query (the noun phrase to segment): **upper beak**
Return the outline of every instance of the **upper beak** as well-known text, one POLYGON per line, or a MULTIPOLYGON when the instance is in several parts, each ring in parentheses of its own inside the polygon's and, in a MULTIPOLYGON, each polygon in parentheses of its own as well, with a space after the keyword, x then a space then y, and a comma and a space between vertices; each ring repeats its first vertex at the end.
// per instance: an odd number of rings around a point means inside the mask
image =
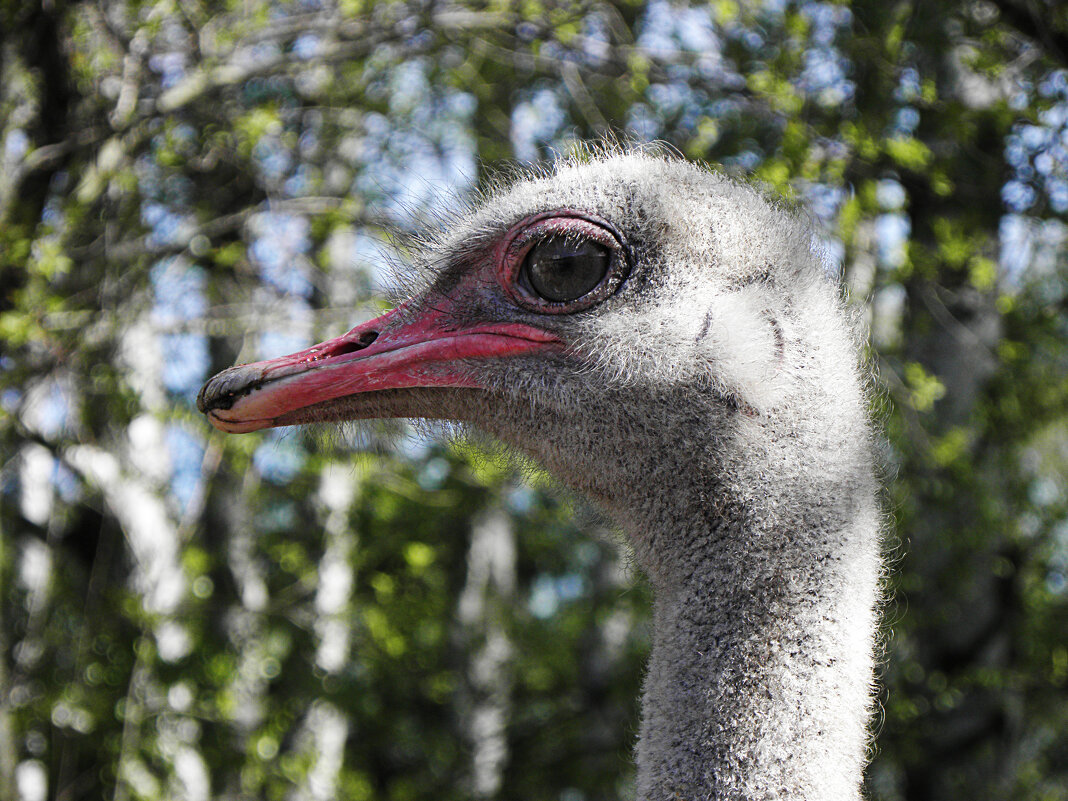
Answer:
POLYGON ((288 356, 229 368, 210 379, 201 390, 196 404, 216 428, 231 433, 241 433, 294 422, 292 412, 355 394, 409 388, 438 387, 483 388, 469 360, 510 357, 538 350, 563 348, 561 340, 548 332, 522 323, 490 323, 458 327, 455 316, 429 306, 415 312, 404 305, 359 326, 341 336, 288 356))

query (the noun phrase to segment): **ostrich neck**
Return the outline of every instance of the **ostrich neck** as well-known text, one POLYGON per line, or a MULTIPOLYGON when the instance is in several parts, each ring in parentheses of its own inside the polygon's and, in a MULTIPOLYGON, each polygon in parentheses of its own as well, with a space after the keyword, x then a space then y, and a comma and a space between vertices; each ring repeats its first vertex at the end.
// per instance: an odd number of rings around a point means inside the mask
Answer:
MULTIPOLYGON (((653 645, 645 681, 638 757, 637 800, 646 801, 859 801, 872 690, 874 615, 879 574, 878 511, 871 459, 863 426, 842 423, 864 417, 847 403, 825 404, 830 418, 804 427, 726 416, 714 406, 687 404, 687 397, 633 401, 627 397, 595 408, 615 410, 618 418, 592 425, 563 425, 556 436, 517 437, 504 421, 487 427, 503 439, 517 441, 553 473, 608 511, 626 535, 654 590, 653 645), (701 425, 710 433, 702 446, 701 425)), ((532 419, 527 430, 540 430, 532 419)))
POLYGON ((684 577, 668 580, 649 570, 654 586, 654 640, 645 683, 641 736, 638 748, 638 801, 691 801, 704 800, 857 801, 865 757, 872 676, 873 611, 878 577, 874 503, 854 512, 847 525, 783 531, 711 530, 660 532, 656 542, 687 542, 684 577))

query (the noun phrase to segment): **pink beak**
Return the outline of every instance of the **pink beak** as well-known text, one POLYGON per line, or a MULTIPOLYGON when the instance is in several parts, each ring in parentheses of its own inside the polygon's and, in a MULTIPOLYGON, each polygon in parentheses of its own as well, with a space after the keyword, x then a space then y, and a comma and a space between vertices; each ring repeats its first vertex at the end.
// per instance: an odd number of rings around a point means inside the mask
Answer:
POLYGON ((560 349, 564 345, 555 335, 522 323, 489 323, 459 329, 452 314, 427 307, 405 320, 408 308, 404 305, 353 329, 344 335, 284 357, 230 368, 211 378, 202 389, 196 403, 214 426, 228 433, 242 433, 297 421, 288 418, 297 411, 355 394, 397 389, 437 387, 482 388, 470 360, 499 359, 545 349, 560 349))

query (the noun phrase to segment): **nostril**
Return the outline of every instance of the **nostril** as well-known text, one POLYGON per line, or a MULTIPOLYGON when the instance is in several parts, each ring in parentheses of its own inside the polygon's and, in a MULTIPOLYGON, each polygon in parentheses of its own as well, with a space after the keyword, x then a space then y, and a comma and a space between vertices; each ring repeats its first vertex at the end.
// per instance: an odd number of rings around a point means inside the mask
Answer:
POLYGON ((357 342, 345 342, 330 351, 327 358, 331 358, 346 355, 361 350, 364 346, 357 342))
POLYGON ((342 356, 362 350, 372 344, 378 338, 378 332, 374 331, 365 331, 355 341, 347 341, 339 345, 329 353, 329 357, 333 357, 342 356))

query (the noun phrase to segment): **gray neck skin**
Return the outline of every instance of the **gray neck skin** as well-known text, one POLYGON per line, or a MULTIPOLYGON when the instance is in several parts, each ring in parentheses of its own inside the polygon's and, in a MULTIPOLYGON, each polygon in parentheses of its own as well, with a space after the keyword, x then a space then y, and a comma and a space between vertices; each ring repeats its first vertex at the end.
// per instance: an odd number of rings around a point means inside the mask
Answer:
POLYGON ((694 573, 676 586, 655 583, 654 640, 645 685, 641 734, 638 750, 638 800, 742 799, 857 800, 865 752, 871 666, 871 614, 875 580, 867 593, 838 569, 846 558, 837 544, 798 563, 778 561, 770 554, 751 553, 740 563, 733 554, 694 560, 694 573), (751 561, 763 563, 748 570, 751 561))
MULTIPOLYGON (((720 456, 733 450, 725 436, 715 436, 696 450, 655 448, 651 442, 686 440, 643 425, 641 417, 611 421, 608 430, 631 432, 605 448, 603 440, 574 433, 596 427, 564 425, 572 438, 568 448, 528 448, 553 473, 609 510, 627 535, 654 588, 653 647, 646 676, 640 741, 637 748, 638 801, 758 800, 801 801, 857 801, 865 757, 872 681, 872 646, 878 567, 875 491, 865 443, 831 442, 799 461, 799 443, 783 449, 781 434, 734 430, 732 437, 766 443, 737 451, 733 461, 720 456)), ((515 441, 518 422, 514 406, 506 426, 485 425, 503 439, 515 441)))

